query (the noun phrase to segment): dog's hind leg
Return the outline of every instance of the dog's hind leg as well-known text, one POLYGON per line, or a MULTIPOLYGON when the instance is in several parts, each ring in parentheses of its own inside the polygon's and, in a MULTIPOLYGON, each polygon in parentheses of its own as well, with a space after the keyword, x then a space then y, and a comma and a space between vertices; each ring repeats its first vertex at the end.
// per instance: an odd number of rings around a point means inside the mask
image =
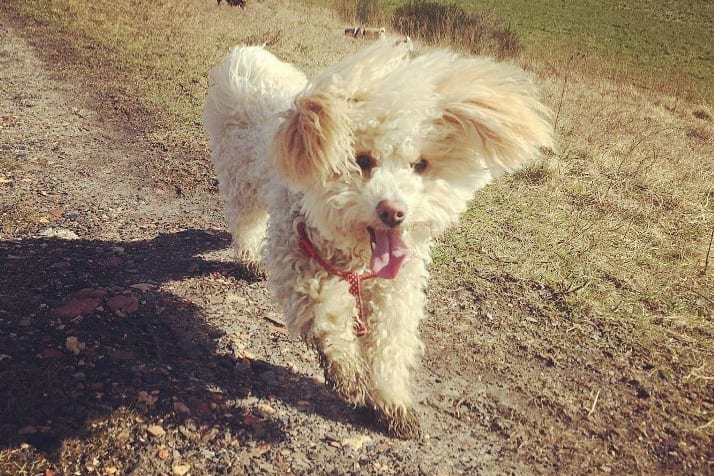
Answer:
POLYGON ((235 182, 229 187, 225 187, 223 193, 226 206, 226 220, 233 239, 233 245, 236 256, 249 269, 254 272, 260 272, 260 250, 265 237, 268 219, 268 214, 262 202, 256 199, 257 189, 253 184, 246 182, 241 183, 235 178, 235 182))
POLYGON ((267 212, 261 207, 256 206, 248 210, 242 210, 242 214, 235 220, 231 227, 233 239, 233 244, 236 255, 248 268, 254 272, 260 271, 260 249, 265 236, 268 218, 267 212))

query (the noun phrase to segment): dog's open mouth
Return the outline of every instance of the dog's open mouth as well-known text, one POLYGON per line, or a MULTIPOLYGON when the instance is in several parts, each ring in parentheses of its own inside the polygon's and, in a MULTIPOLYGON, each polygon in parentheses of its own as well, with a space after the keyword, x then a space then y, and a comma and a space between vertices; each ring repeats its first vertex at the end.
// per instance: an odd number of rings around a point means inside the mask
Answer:
POLYGON ((385 279, 392 279, 397 276, 403 263, 411 254, 409 249, 402 240, 399 232, 395 229, 375 229, 369 226, 367 229, 370 235, 372 253, 370 265, 373 273, 378 277, 385 279))

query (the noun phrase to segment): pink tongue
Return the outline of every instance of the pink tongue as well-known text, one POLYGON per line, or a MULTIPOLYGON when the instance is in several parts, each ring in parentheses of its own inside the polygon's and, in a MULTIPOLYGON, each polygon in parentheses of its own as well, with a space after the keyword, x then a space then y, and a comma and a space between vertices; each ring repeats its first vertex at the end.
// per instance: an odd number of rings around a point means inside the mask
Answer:
POLYGON ((371 229, 370 235, 371 239, 372 255, 370 264, 372 271, 379 277, 385 279, 392 279, 396 277, 405 259, 411 255, 410 251, 401 239, 399 233, 393 229, 385 230, 375 229, 371 229))

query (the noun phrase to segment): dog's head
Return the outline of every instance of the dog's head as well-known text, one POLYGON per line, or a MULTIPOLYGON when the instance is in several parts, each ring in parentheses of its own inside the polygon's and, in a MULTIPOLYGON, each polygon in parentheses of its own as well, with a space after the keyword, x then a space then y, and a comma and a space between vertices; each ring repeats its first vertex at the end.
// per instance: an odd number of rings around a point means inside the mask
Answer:
POLYGON ((286 182, 304 195, 304 212, 311 225, 317 227, 323 236, 355 251, 372 250, 371 267, 382 277, 395 277, 411 246, 428 240, 456 221, 476 191, 498 176, 513 170, 537 155, 539 148, 552 146, 552 129, 548 122, 548 110, 536 99, 533 85, 520 69, 481 58, 466 58, 441 49, 410 59, 411 42, 393 43, 385 40, 377 43, 323 73, 300 94, 277 132, 274 143, 273 165, 286 182))

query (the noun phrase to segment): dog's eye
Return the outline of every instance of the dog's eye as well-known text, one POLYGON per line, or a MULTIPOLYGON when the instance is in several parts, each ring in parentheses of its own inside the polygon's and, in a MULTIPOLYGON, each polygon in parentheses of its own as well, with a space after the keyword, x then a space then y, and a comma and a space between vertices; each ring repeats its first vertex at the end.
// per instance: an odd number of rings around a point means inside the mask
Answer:
POLYGON ((428 169, 429 165, 428 161, 422 158, 412 164, 412 167, 415 173, 420 174, 422 174, 428 169))
POLYGON ((355 160, 357 164, 361 169, 364 173, 368 173, 376 164, 375 159, 369 155, 365 153, 361 153, 356 156, 355 160))

